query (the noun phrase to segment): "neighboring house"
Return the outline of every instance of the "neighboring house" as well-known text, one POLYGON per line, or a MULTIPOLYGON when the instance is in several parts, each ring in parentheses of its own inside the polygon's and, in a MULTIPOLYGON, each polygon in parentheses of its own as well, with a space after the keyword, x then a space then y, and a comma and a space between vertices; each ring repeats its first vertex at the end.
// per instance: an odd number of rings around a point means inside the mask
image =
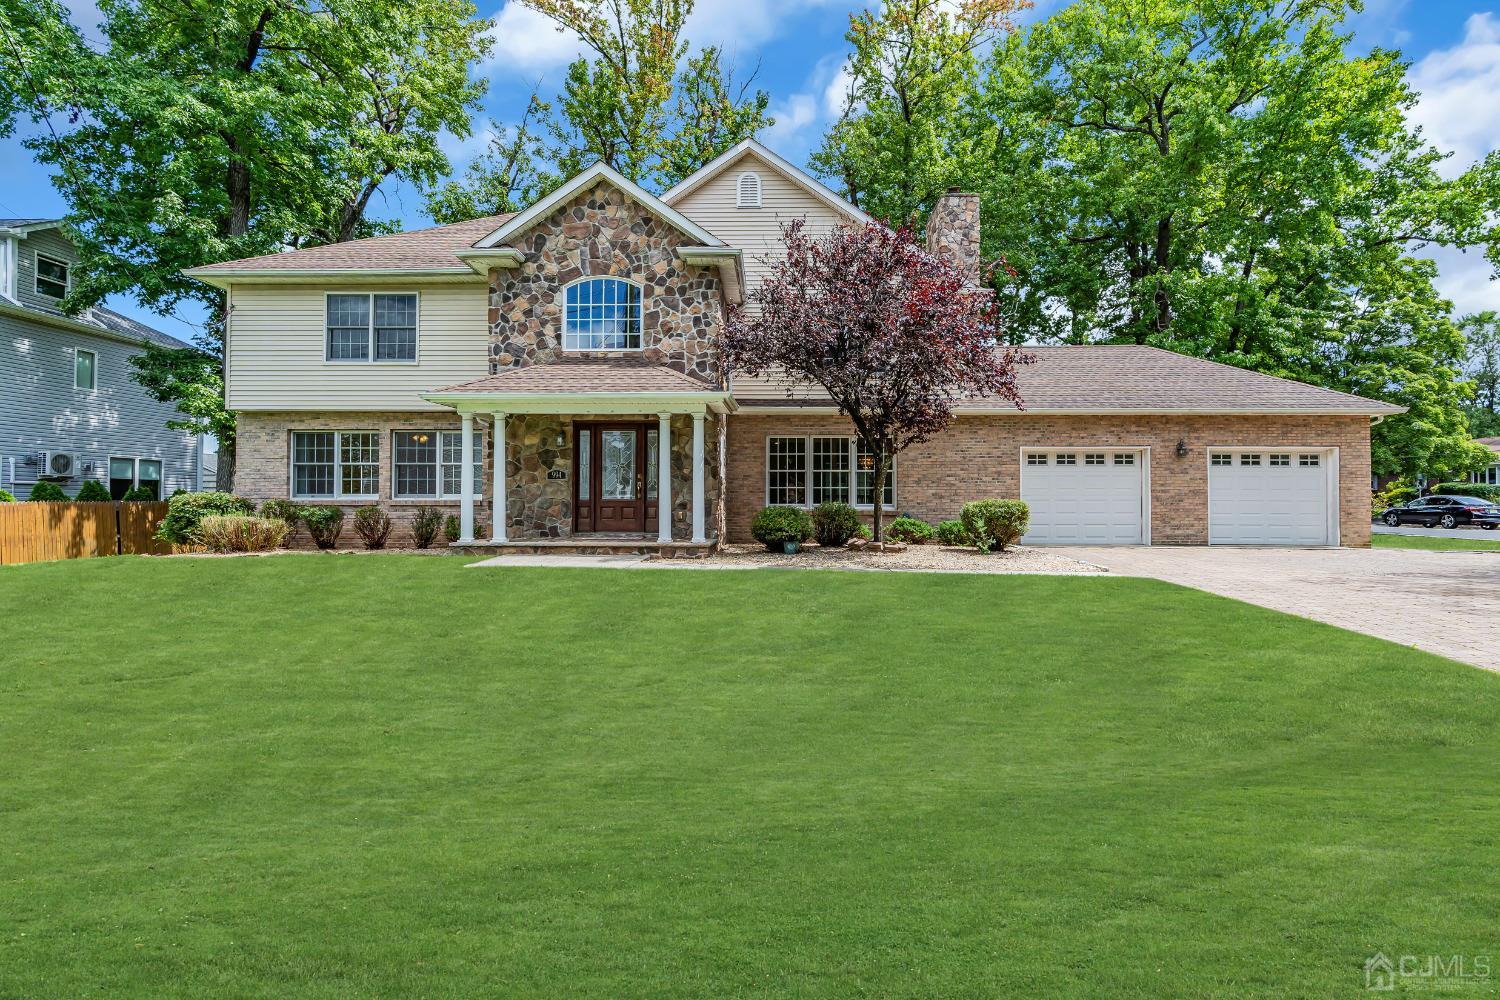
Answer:
POLYGON ((50 480, 73 496, 88 478, 101 481, 115 498, 140 485, 164 497, 176 489, 198 489, 200 442, 196 434, 168 429, 166 422, 180 415, 173 406, 155 401, 130 376, 129 358, 150 342, 180 349, 188 345, 108 309, 96 307, 72 317, 63 313, 59 303, 72 283, 76 254, 55 219, 0 219, 0 486, 23 500, 38 479, 50 480))
MULTIPOLYGON (((849 424, 818 393, 724 372, 719 341, 727 304, 740 303, 781 247, 781 225, 802 217, 815 232, 867 217, 759 143, 741 143, 658 198, 598 164, 521 213, 198 268, 188 273, 229 291, 227 402, 238 415, 237 489, 246 496, 386 507, 402 525, 413 506, 440 504, 460 513, 464 539, 483 544, 552 544, 649 549, 670 538, 671 550, 748 538, 751 518, 763 505, 845 500, 869 509, 871 457, 860 452, 849 424)), ((1022 496, 1032 507, 1031 543, 1160 543, 1369 544, 1370 423, 1402 408, 1143 346, 1037 347, 1037 361, 1019 374, 1025 412, 995 400, 972 399, 948 430, 900 455, 884 500, 891 509, 931 520, 950 518, 971 498, 1022 496)), ((928 244, 978 275, 978 198, 953 191, 934 209, 928 244)))
POLYGON ((1477 438, 1475 442, 1486 446, 1494 455, 1494 460, 1486 468, 1470 473, 1468 479, 1470 483, 1492 485, 1500 485, 1500 437, 1477 438))

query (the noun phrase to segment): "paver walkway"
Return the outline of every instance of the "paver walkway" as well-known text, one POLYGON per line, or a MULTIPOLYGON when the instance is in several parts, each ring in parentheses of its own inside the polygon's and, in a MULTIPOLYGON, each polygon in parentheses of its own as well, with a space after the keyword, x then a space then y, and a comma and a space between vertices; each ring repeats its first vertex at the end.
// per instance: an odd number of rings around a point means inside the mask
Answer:
POLYGON ((1434 551, 1395 549, 1276 549, 1159 546, 1153 547, 1070 547, 1068 553, 1119 574, 1157 578, 1372 635, 1493 670, 1500 670, 1500 554, 1480 551, 1434 551))

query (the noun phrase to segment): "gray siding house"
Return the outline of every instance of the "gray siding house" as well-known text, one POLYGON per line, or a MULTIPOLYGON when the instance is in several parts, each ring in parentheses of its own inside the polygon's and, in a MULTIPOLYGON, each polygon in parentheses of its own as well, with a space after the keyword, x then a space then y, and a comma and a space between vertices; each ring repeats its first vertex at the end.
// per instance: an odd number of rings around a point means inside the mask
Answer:
POLYGON ((56 220, 0 218, 0 486, 23 500, 38 478, 53 481, 71 496, 90 478, 102 482, 116 498, 135 486, 145 486, 164 498, 177 489, 200 489, 204 446, 198 435, 165 426, 178 414, 173 406, 152 400, 130 377, 129 359, 150 342, 177 349, 189 345, 107 309, 96 307, 70 318, 59 307, 71 282, 76 255, 56 220))

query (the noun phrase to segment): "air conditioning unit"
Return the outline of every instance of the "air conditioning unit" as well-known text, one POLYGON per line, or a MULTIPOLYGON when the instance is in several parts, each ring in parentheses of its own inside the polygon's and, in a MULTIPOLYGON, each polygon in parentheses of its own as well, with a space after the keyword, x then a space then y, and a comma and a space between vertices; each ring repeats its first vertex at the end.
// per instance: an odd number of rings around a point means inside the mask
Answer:
POLYGON ((38 479, 69 479, 77 476, 81 462, 79 456, 73 453, 53 452, 42 452, 38 479))

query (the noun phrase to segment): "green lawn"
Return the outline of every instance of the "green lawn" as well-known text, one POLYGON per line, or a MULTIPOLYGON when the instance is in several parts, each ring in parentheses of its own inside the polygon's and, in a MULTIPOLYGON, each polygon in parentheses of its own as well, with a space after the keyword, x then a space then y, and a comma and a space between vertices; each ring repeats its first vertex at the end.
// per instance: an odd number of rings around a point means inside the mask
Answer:
POLYGON ((0 568, 0 996, 303 997, 640 996, 1361 996, 1367 955, 1494 955, 1500 839, 1500 676, 1376 640, 1151 580, 788 572, 466 569, 458 558, 304 556, 252 560, 118 559, 0 568))
POLYGON ((1456 532, 1453 537, 1443 536, 1415 536, 1380 534, 1371 534, 1372 547, 1437 550, 1469 550, 1500 551, 1500 532, 1491 530, 1482 534, 1469 531, 1460 534, 1456 532))

